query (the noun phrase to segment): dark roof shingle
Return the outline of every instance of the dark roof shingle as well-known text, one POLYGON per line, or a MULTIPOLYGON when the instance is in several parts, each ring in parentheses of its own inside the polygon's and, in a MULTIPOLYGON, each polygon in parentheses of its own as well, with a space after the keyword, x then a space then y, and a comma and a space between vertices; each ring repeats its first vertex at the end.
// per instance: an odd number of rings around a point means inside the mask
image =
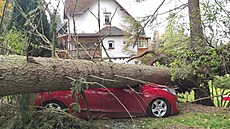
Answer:
POLYGON ((97 0, 65 0, 65 5, 64 3, 65 7, 64 8, 65 14, 83 14, 86 10, 87 12, 87 9, 97 0))
POLYGON ((127 34, 128 33, 124 31, 119 28, 118 28, 114 26, 108 26, 104 27, 103 29, 101 29, 100 33, 103 35, 118 36, 123 36, 127 34))

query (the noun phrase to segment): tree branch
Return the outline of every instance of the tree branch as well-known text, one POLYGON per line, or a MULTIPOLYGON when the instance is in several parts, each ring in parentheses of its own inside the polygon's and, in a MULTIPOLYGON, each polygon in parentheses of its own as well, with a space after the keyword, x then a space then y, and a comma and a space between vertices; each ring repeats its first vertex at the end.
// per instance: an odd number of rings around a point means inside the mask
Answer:
POLYGON ((160 54, 155 50, 148 50, 144 52, 140 55, 138 56, 131 57, 127 62, 129 62, 134 59, 142 58, 144 56, 148 54, 153 54, 157 56, 158 56, 162 55, 160 54))

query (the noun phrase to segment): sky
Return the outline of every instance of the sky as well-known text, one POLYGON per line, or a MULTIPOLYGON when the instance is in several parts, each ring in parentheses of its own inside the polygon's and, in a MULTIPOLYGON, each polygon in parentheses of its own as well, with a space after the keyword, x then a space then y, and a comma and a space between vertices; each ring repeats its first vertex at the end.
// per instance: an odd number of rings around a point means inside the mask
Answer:
MULTIPOLYGON (((162 2, 164 0, 147 0, 144 2, 136 3, 135 0, 117 0, 122 6, 128 10, 128 12, 129 12, 135 17, 136 17, 152 14, 162 2)), ((175 7, 178 5, 179 5, 180 1, 179 3, 178 0, 166 0, 163 5, 161 9, 160 8, 160 12, 163 12, 175 7)), ((181 0, 185 2, 188 0, 181 0)))
MULTIPOLYGON (((132 16, 136 18, 143 17, 145 16, 154 14, 155 10, 160 6, 163 0, 147 0, 144 2, 136 3, 135 0, 117 0, 132 16)), ((147 26, 145 29, 147 37, 148 36, 152 37, 153 35, 154 30, 159 30, 157 31, 161 34, 165 31, 165 27, 167 23, 165 20, 168 16, 168 13, 163 15, 158 15, 156 20, 157 21, 150 25, 153 25, 151 26, 147 26), (158 24, 160 21, 161 23, 162 24, 158 24), (161 22, 163 21, 165 21, 166 22, 161 22)), ((158 14, 164 13, 187 2, 187 0, 166 0, 158 11, 158 14)), ((188 14, 188 10, 186 9, 185 9, 180 13, 184 13, 186 15, 188 14)))

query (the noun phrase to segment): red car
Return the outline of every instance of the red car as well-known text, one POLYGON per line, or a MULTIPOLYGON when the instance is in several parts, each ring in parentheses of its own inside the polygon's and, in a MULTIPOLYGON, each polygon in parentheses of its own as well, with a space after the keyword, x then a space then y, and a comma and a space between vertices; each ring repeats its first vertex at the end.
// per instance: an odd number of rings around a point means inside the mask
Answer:
MULTIPOLYGON (((156 84, 144 84, 131 88, 111 88, 105 89, 107 88, 94 88, 85 90, 84 92, 87 99, 90 110, 91 115, 95 118, 108 117, 112 118, 129 117, 131 113, 131 117, 139 116, 162 117, 166 117, 170 115, 177 114, 179 111, 177 107, 177 98, 175 90, 168 87, 156 84)), ((35 101, 37 106, 49 107, 53 107, 59 109, 67 109, 69 113, 73 113, 77 116, 81 118, 87 118, 86 106, 85 102, 81 96, 79 99, 79 104, 81 108, 81 112, 74 112, 73 105, 76 101, 76 97, 71 97, 71 91, 55 91, 50 93, 45 92, 44 94, 37 94, 35 101)))

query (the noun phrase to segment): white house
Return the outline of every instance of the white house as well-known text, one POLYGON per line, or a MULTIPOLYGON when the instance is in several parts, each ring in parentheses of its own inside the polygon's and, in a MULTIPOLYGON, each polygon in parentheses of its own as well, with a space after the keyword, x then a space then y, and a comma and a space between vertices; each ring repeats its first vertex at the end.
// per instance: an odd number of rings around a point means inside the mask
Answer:
MULTIPOLYGON (((95 55, 95 50, 96 52, 97 57, 101 57, 104 60, 112 59, 113 62, 121 63, 125 63, 131 56, 137 54, 138 50, 138 46, 132 47, 133 46, 127 47, 128 38, 127 33, 122 28, 129 25, 123 20, 128 16, 132 16, 115 0, 65 0, 64 11, 65 19, 67 19, 68 27, 68 35, 63 35, 59 37, 60 41, 64 44, 65 48, 69 50, 75 51, 77 47, 79 48, 84 46, 88 52, 88 55, 95 55), (80 46, 72 43, 73 41, 73 35, 75 39, 83 45, 80 46), (104 48, 103 47, 96 49, 98 43, 102 40, 104 48)), ((142 45, 141 49, 147 49, 147 43, 150 38, 143 36, 140 37, 142 45)), ((138 63, 133 61, 129 63, 138 63)), ((86 54, 80 53, 84 56, 86 54)))

